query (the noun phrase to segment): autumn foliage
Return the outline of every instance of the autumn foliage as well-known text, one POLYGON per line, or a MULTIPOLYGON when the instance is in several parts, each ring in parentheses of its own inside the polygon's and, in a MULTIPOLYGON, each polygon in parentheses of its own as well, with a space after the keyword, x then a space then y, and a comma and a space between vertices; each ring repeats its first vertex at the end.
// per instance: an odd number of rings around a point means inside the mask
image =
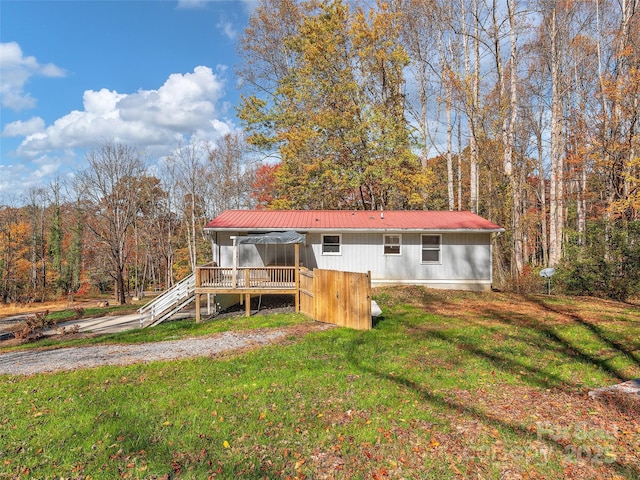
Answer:
POLYGON ((434 209, 471 210, 506 228, 506 233, 493 239, 494 284, 503 289, 527 290, 542 267, 556 266, 560 285, 568 292, 628 298, 638 294, 640 229, 640 13, 637 1, 558 2, 406 0, 377 2, 259 0, 239 43, 241 60, 237 70, 243 92, 237 114, 244 128, 212 144, 177 145, 175 153, 138 175, 125 176, 89 202, 82 187, 63 199, 59 188, 38 187, 17 202, 0 205, 0 300, 35 300, 88 286, 98 291, 130 292, 146 288, 163 288, 211 257, 203 226, 214 216, 227 208, 334 209, 434 209), (127 210, 128 198, 136 198, 136 209, 127 210), (107 218, 128 213, 110 226, 107 218))

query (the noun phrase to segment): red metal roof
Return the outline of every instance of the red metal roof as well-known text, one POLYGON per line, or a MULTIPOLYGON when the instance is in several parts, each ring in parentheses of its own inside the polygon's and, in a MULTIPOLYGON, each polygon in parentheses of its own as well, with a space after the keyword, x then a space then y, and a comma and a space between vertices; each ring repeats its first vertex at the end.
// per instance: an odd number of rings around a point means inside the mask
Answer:
POLYGON ((427 230, 440 231, 453 230, 503 232, 503 228, 477 215, 467 211, 392 211, 308 210, 227 210, 209 222, 204 228, 214 230, 260 231, 277 230, 297 230, 302 231, 323 230, 427 230))

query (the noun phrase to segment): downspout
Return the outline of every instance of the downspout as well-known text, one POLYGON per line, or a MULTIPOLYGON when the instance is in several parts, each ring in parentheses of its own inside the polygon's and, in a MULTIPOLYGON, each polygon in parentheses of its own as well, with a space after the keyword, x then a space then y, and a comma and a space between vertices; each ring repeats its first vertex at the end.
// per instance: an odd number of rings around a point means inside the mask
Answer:
POLYGON ((496 232, 492 237, 490 243, 490 289, 493 290, 493 244, 497 239, 503 232, 496 232))

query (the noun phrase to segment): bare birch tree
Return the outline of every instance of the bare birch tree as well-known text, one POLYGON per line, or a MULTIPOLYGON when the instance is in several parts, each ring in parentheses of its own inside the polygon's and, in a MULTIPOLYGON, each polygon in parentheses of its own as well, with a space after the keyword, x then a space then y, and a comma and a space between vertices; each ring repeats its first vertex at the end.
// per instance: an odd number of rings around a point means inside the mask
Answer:
POLYGON ((211 173, 206 164, 207 152, 207 146, 201 143, 178 147, 173 157, 167 162, 175 162, 176 185, 180 194, 182 205, 182 215, 187 237, 187 244, 189 256, 189 263, 193 272, 198 264, 198 249, 199 242, 203 237, 202 229, 208 220, 208 216, 204 206, 209 193, 212 180, 211 173))
POLYGON ((209 148, 208 158, 211 169, 212 181, 212 212, 214 216, 227 209, 235 209, 250 208, 253 204, 250 196, 255 179, 255 162, 249 161, 248 148, 243 137, 238 131, 226 135, 216 143, 213 147, 209 148))
POLYGON ((117 301, 122 304, 126 303, 125 269, 131 253, 128 235, 137 215, 139 204, 138 200, 137 181, 144 173, 144 164, 137 150, 129 145, 110 142, 95 147, 86 154, 87 167, 78 174, 76 186, 77 193, 82 200, 80 204, 86 219, 86 227, 104 248, 103 252, 109 263, 108 273, 115 282, 115 296, 117 301))

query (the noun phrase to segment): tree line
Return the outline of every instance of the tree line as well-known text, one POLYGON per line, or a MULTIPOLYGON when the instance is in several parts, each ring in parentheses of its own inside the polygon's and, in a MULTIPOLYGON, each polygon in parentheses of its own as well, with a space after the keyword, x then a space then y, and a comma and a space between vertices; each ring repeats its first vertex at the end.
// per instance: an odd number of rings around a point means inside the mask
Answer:
POLYGON ((131 295, 141 295, 144 288, 165 289, 195 269, 196 265, 209 262, 211 258, 210 242, 203 236, 203 228, 207 221, 222 211, 231 208, 246 208, 252 205, 251 193, 257 167, 249 154, 241 134, 228 134, 216 144, 199 144, 177 147, 174 154, 158 162, 152 170, 136 147, 115 142, 107 142, 97 145, 85 154, 85 166, 67 182, 56 180, 48 185, 31 189, 25 198, 15 198, 15 205, 0 203, 0 299, 5 302, 45 300, 49 296, 93 292, 112 293, 121 304, 131 295))
POLYGON ((376 2, 336 0, 261 0, 241 41, 242 64, 237 72, 245 88, 240 114, 251 144, 279 158, 279 163, 264 173, 264 182, 274 187, 260 196, 265 205, 287 208, 407 208, 469 210, 482 215, 505 227, 507 233, 495 241, 496 278, 502 282, 521 282, 542 266, 558 267, 566 291, 604 294, 624 298, 640 289, 640 243, 638 217, 640 206, 640 2, 636 0, 380 0, 376 2))
POLYGON ((114 289, 122 302, 126 293, 151 285, 164 288, 211 257, 201 227, 225 208, 336 209, 425 209, 473 211, 505 227, 506 233, 494 239, 494 278, 498 284, 526 288, 541 267, 556 266, 558 285, 568 293, 598 294, 624 299, 640 292, 640 19, 640 0, 377 0, 260 0, 240 40, 237 73, 243 96, 237 112, 245 133, 229 135, 215 145, 178 146, 175 154, 150 170, 134 146, 106 143, 86 154, 86 166, 68 186, 57 183, 30 191, 23 206, 0 205, 0 299, 39 298, 52 291, 66 292, 86 288, 114 289))

